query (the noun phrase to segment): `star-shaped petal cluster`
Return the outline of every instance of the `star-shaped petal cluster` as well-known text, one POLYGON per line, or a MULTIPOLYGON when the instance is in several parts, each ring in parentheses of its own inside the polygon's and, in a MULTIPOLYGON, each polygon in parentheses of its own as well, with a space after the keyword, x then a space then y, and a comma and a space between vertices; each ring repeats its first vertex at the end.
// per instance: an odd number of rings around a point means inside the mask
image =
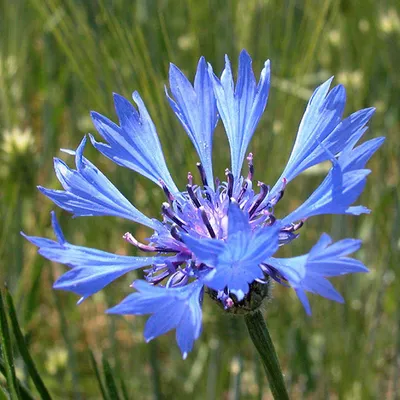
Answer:
POLYGON ((161 205, 162 220, 149 218, 128 201, 97 167, 82 155, 88 139, 84 138, 76 150, 65 151, 75 157, 75 170, 56 157, 53 167, 64 190, 39 187, 40 191, 60 207, 76 216, 110 216, 121 217, 143 225, 153 231, 146 243, 141 243, 128 231, 122 237, 140 252, 152 253, 146 256, 126 256, 71 244, 65 238, 53 212, 52 219, 56 240, 23 235, 39 248, 38 253, 52 261, 65 264, 71 269, 55 281, 54 288, 72 291, 81 296, 80 302, 128 272, 144 267, 145 281, 138 280, 133 283, 134 292, 108 311, 113 314, 150 315, 143 334, 148 341, 175 328, 177 342, 185 359, 201 333, 203 295, 207 292, 230 312, 246 304, 258 308, 259 302, 248 301, 256 290, 264 297, 272 279, 295 290, 307 313, 312 314, 306 291, 340 302, 344 300, 327 279, 334 276, 367 271, 363 263, 347 256, 360 248, 361 241, 347 238, 334 243, 325 233, 308 254, 287 258, 276 257, 279 247, 288 245, 299 236, 299 231, 309 217, 325 214, 361 214, 370 212, 366 207, 354 204, 364 188, 369 171, 364 166, 383 142, 384 138, 375 138, 358 145, 374 112, 372 108, 360 110, 343 119, 346 96, 342 84, 330 89, 332 78, 317 88, 309 101, 299 127, 294 146, 281 176, 272 188, 262 182, 254 183, 253 153, 247 155, 248 174, 242 177, 242 169, 251 139, 266 107, 270 89, 270 61, 265 62, 258 81, 254 75, 250 56, 244 49, 239 56, 238 78, 235 84, 228 56, 220 79, 202 56, 199 61, 193 85, 175 65, 171 64, 166 95, 173 111, 191 140, 199 158, 197 180, 190 172, 185 186, 176 185, 168 169, 154 124, 139 94, 134 91, 133 99, 137 107, 120 95, 113 95, 119 124, 98 113, 91 112, 93 123, 104 142, 99 142, 90 134, 90 141, 97 150, 117 164, 142 174, 161 187, 167 200, 161 205), (329 159, 332 165, 326 177, 304 203, 287 215, 278 216, 276 210, 288 184, 306 169, 329 159), (230 146, 231 168, 225 170, 225 181, 214 177, 212 161, 213 133, 220 118, 224 126, 230 146))
POLYGON ((262 270, 259 266, 269 255, 274 254, 278 248, 278 235, 279 227, 277 223, 272 226, 257 229, 254 232, 251 228, 248 217, 245 213, 241 211, 237 203, 231 203, 228 212, 228 232, 226 241, 218 241, 211 239, 195 239, 188 235, 184 235, 183 241, 201 263, 202 261, 213 269, 202 279, 207 286, 217 291, 222 291, 226 288, 237 297, 238 301, 241 301, 249 291, 249 286, 254 280, 263 278, 264 274, 262 270))

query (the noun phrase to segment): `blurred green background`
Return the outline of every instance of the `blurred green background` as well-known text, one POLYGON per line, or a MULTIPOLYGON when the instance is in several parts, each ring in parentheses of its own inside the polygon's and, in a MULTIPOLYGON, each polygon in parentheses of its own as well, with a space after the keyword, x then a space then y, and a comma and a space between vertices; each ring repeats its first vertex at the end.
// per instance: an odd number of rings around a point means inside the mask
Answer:
MULTIPOLYGON (((314 315, 309 319, 291 289, 275 287, 273 300, 266 307, 266 317, 293 399, 400 399, 399 229, 400 81, 400 3, 396 0, 383 1, 269 0, 98 0, 0 0, 0 236, 1 282, 6 281, 14 298, 29 349, 46 384, 55 399, 93 399, 102 398, 87 348, 92 350, 101 370, 102 358, 109 361, 117 387, 130 399, 271 399, 267 383, 241 318, 228 318, 210 300, 204 303, 204 332, 186 361, 182 361, 173 332, 145 345, 142 334, 145 318, 106 316, 103 311, 131 292, 129 285, 137 275, 131 273, 77 307, 75 294, 52 291, 52 283, 66 268, 49 262, 36 255, 36 249, 19 235, 20 229, 32 235, 52 237, 49 212, 56 207, 36 190, 36 184, 59 189, 52 167, 53 155, 74 163, 60 148, 76 148, 84 134, 94 131, 88 113, 94 109, 114 119, 112 91, 130 97, 132 90, 139 90, 157 127, 172 175, 181 187, 197 159, 190 142, 166 102, 163 86, 167 83, 169 61, 178 65, 192 80, 199 56, 204 55, 218 73, 222 69, 226 52, 236 67, 240 49, 248 49, 257 75, 266 59, 271 59, 273 76, 269 104, 249 148, 255 155, 256 178, 272 185, 285 165, 304 109, 312 90, 331 75, 348 89, 347 114, 371 105, 377 110, 365 138, 387 136, 387 140, 368 166, 373 170, 360 202, 374 211, 368 217, 317 217, 308 221, 299 239, 285 249, 285 255, 298 255, 307 252, 323 231, 335 238, 362 237, 365 246, 356 254, 372 272, 333 280, 346 299, 344 306, 310 295, 314 315)), ((122 254, 135 254, 120 237, 128 230, 143 240, 150 232, 117 218, 83 218, 74 220, 64 211, 56 209, 68 241, 122 254)), ((114 165, 88 146, 85 153, 141 211, 159 218, 163 193, 152 183, 133 172, 114 165)), ((323 166, 310 170, 290 184, 277 212, 281 216, 301 203, 323 178, 326 170, 323 166)), ((227 141, 220 123, 214 141, 214 174, 221 176, 230 163, 227 141)), ((23 363, 16 352, 17 377, 32 388, 23 363)))

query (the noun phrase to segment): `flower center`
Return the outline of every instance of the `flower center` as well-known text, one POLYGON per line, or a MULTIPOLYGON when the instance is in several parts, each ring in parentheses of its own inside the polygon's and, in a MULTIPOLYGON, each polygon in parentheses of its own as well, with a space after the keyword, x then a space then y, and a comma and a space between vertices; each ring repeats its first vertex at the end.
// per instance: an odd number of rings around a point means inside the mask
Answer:
MULTIPOLYGON (((277 194, 271 197, 269 186, 262 182, 257 183, 259 189, 257 194, 253 188, 253 178, 254 174, 253 156, 252 152, 247 156, 248 166, 248 177, 235 180, 231 170, 225 169, 226 181, 221 183, 217 177, 215 182, 216 190, 211 189, 208 184, 203 166, 197 162, 197 166, 201 181, 201 185, 194 184, 193 174, 188 173, 188 181, 185 192, 171 194, 164 182, 160 181, 167 201, 162 204, 161 211, 163 218, 160 229, 151 236, 149 245, 138 242, 129 232, 125 234, 123 238, 144 252, 176 253, 145 271, 147 281, 153 284, 162 284, 168 287, 177 287, 185 285, 192 278, 198 278, 211 271, 213 267, 196 261, 195 257, 185 245, 182 239, 182 234, 190 235, 196 238, 208 238, 225 241, 228 234, 228 211, 230 202, 236 202, 243 211, 248 213, 249 222, 252 229, 271 225, 275 223, 274 209, 277 203, 282 199, 287 181, 283 179, 281 187, 277 194)), ((279 234, 279 245, 287 244, 299 236, 294 232, 302 226, 303 222, 281 228, 279 234)), ((234 303, 229 293, 210 293, 213 298, 217 298, 223 305, 225 309, 233 307, 234 303)), ((239 306, 246 308, 251 307, 256 298, 248 299, 239 306)), ((265 267, 266 280, 258 284, 265 284, 269 279, 269 269, 265 267)), ((263 290, 259 289, 259 298, 268 289, 263 290)))

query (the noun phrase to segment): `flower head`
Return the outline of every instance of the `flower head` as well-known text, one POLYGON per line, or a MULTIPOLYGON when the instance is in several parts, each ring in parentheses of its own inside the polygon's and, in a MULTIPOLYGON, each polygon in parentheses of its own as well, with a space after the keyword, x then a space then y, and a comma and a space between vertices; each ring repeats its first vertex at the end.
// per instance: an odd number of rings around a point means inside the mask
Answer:
POLYGON ((265 62, 258 84, 253 73, 251 57, 243 50, 239 58, 238 78, 235 85, 228 56, 220 79, 202 57, 199 62, 193 86, 175 65, 170 66, 170 88, 166 93, 172 109, 182 124, 199 156, 197 180, 189 172, 186 187, 178 189, 168 170, 154 124, 139 94, 135 92, 132 97, 138 108, 117 94, 114 98, 119 125, 98 113, 92 112, 93 123, 105 142, 99 142, 91 135, 90 140, 96 149, 119 165, 137 171, 159 185, 165 193, 166 201, 161 205, 162 221, 149 218, 132 205, 104 175, 83 154, 87 139, 83 139, 76 151, 67 151, 75 156, 76 169, 72 169, 59 159, 54 159, 55 170, 64 190, 38 188, 59 206, 77 216, 119 216, 144 225, 154 231, 147 243, 139 243, 129 231, 122 237, 140 251, 152 253, 151 257, 123 256, 67 243, 53 213, 53 225, 57 240, 26 236, 28 240, 39 247, 39 253, 50 260, 66 264, 71 269, 56 281, 55 288, 73 291, 81 296, 81 301, 129 271, 146 266, 145 281, 135 281, 132 287, 137 290, 108 312, 119 314, 153 314, 146 323, 145 338, 149 340, 175 328, 178 344, 185 358, 200 334, 202 317, 201 305, 204 293, 208 293, 227 311, 235 313, 249 312, 257 308, 268 294, 271 279, 295 289, 307 312, 311 313, 306 291, 337 301, 344 301, 326 278, 349 273, 368 271, 361 262, 346 256, 360 248, 360 240, 346 239, 333 244, 325 233, 308 254, 286 259, 274 257, 279 247, 287 245, 299 236, 298 231, 309 217, 324 214, 358 214, 370 212, 366 207, 352 205, 363 190, 369 170, 365 169, 365 164, 382 143, 384 138, 372 139, 356 147, 374 110, 370 108, 358 111, 343 119, 345 89, 339 85, 330 90, 331 78, 316 89, 308 104, 300 125, 292 152, 281 177, 272 188, 262 182, 255 184, 252 152, 246 155, 250 141, 267 103, 270 84, 270 62, 265 62), (327 160, 333 164, 325 179, 303 204, 286 216, 277 216, 275 209, 290 181, 308 168, 327 160), (214 178, 212 162, 212 146, 214 129, 220 116, 229 140, 232 167, 225 170, 225 180, 214 178), (240 174, 245 157, 249 168, 245 178, 240 174))

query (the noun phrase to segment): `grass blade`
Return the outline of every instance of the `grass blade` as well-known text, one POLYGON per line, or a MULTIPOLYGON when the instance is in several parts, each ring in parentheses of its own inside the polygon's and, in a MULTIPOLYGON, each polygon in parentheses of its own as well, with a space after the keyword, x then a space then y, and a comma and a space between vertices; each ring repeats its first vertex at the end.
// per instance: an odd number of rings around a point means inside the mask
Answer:
POLYGON ((120 400, 117 387, 113 376, 111 367, 107 360, 103 355, 102 361, 103 365, 103 370, 105 378, 108 394, 110 399, 120 400))
POLYGON ((0 386, 0 400, 8 400, 9 397, 7 392, 6 389, 0 386))
POLYGON ((2 354, 4 358, 4 370, 10 394, 10 398, 13 400, 17 400, 20 398, 18 392, 17 378, 15 372, 13 355, 12 350, 12 346, 5 307, 2 290, 0 290, 0 338, 2 354))
POLYGON ((129 400, 130 398, 129 394, 128 396, 128 391, 125 384, 124 380, 121 377, 120 382, 120 383, 123 399, 125 400, 129 400))
MULTIPOLYGON (((18 390, 18 395, 19 395, 18 399, 23 400, 35 400, 35 399, 28 389, 26 388, 24 384, 19 381, 17 377, 16 379, 16 386, 18 390)), ((0 373, 2 373, 5 377, 6 375, 6 364, 0 357, 0 373)), ((11 399, 11 396, 7 397, 11 399)))
POLYGON ((34 384, 40 395, 42 400, 51 400, 51 397, 46 387, 37 370, 33 360, 30 354, 20 327, 18 321, 15 309, 12 298, 10 293, 6 288, 6 300, 8 308, 10 318, 16 340, 17 346, 20 353, 26 365, 28 372, 32 379, 34 384))
POLYGON ((103 384, 97 364, 93 353, 90 349, 89 351, 89 354, 92 366, 95 373, 96 378, 98 382, 99 387, 102 395, 102 398, 105 400, 109 400, 109 398, 103 384))

